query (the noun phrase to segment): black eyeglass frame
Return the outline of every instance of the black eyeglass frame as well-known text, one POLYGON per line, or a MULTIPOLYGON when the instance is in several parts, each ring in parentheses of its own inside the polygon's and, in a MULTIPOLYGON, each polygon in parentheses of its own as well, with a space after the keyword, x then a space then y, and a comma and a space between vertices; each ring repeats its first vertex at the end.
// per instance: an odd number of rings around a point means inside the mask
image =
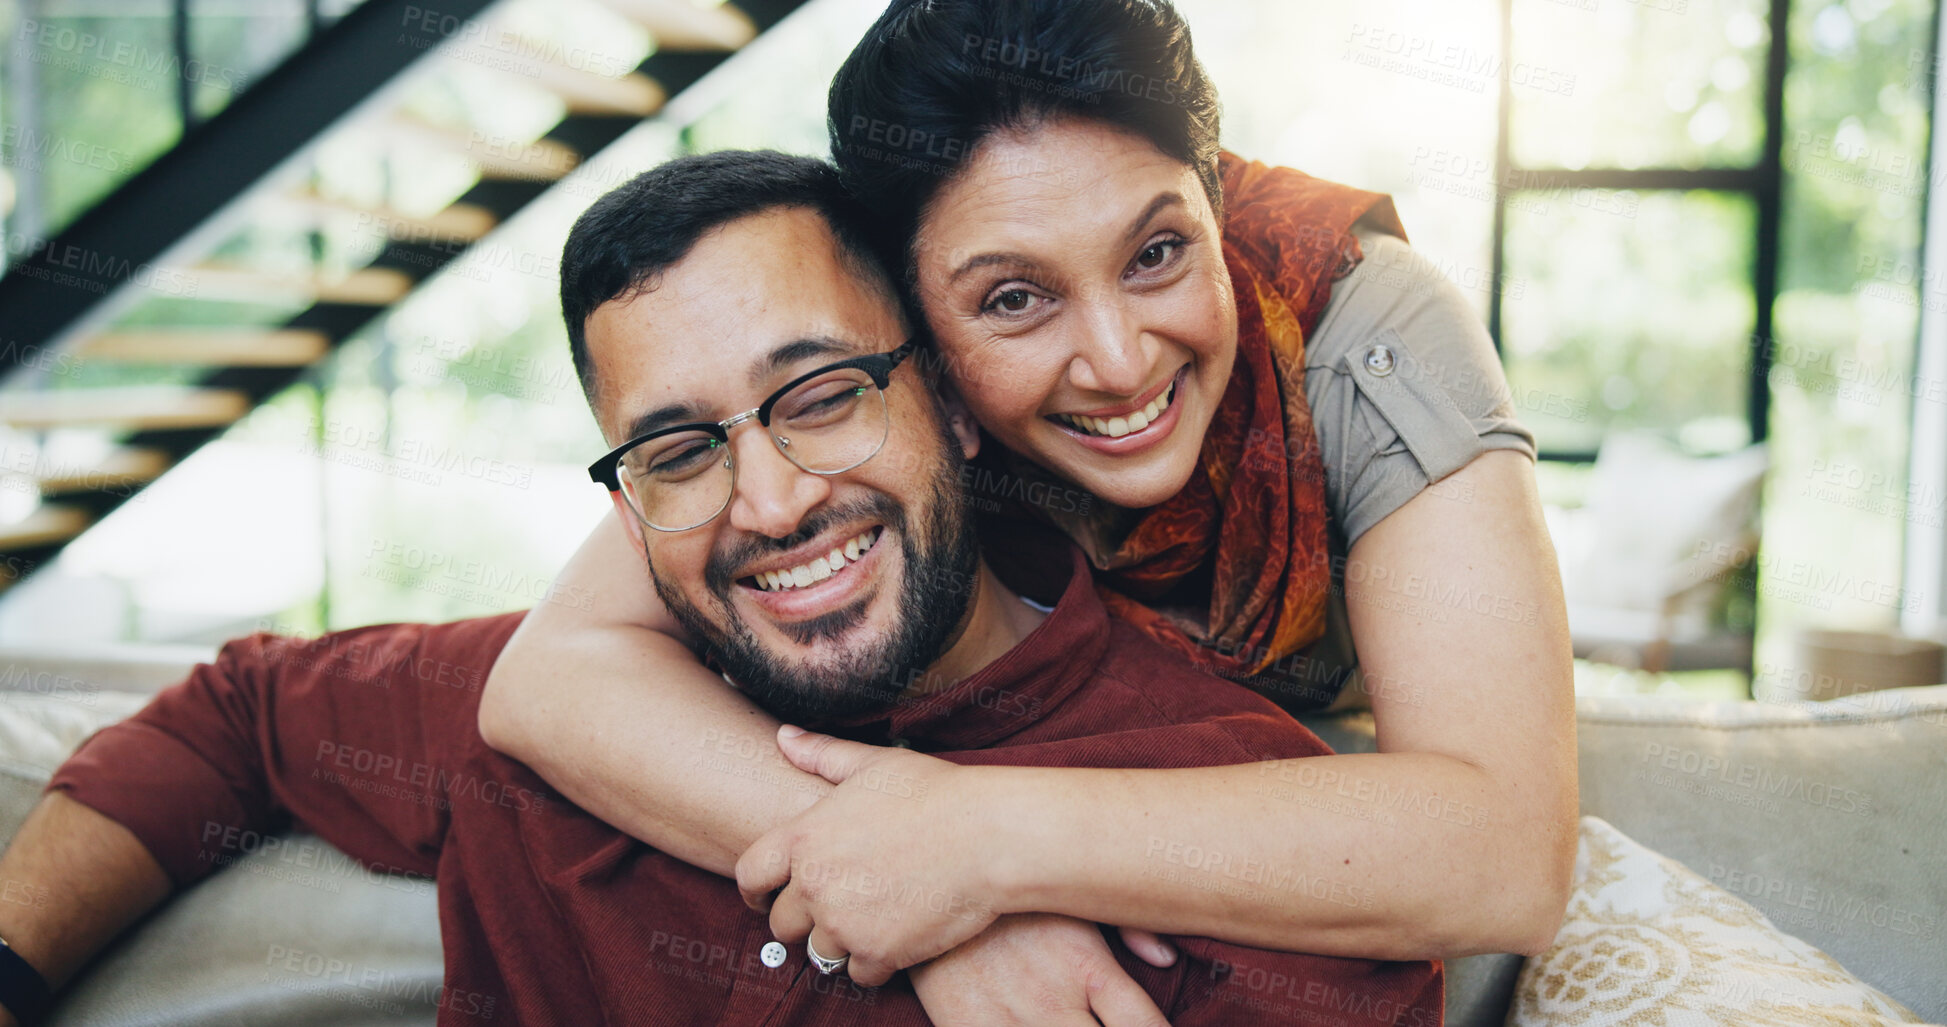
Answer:
MULTIPOLYGON (((831 471, 814 471, 801 466, 770 429, 770 417, 774 405, 796 388, 821 376, 838 371, 855 369, 864 372, 882 392, 889 387, 892 372, 918 349, 920 339, 916 335, 892 351, 856 357, 819 367, 792 380, 774 392, 758 407, 718 422, 696 422, 668 426, 628 440, 589 466, 588 471, 592 480, 612 493, 623 490, 619 474, 620 460, 629 450, 660 437, 685 432, 700 432, 713 436, 721 445, 729 446, 729 430, 753 418, 763 426, 775 445, 797 466, 812 474, 829 475, 843 473, 870 459, 878 450, 852 466, 831 471)), ((649 524, 654 529, 666 531, 690 529, 668 529, 649 524)))

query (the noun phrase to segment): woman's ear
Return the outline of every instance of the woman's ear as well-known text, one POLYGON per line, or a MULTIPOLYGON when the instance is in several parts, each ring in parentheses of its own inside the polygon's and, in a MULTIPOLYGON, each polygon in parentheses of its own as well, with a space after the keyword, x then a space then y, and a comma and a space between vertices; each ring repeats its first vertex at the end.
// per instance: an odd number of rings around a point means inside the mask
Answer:
POLYGON ((942 375, 935 385, 942 412, 946 418, 949 429, 960 443, 964 458, 972 460, 980 450, 981 431, 980 427, 957 390, 949 378, 942 375))

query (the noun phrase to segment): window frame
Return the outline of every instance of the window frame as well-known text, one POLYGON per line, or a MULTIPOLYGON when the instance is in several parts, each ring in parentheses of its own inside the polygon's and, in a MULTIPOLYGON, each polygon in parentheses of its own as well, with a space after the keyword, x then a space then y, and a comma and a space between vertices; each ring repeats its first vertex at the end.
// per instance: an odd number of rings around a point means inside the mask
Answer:
MULTIPOLYGON (((1524 192, 1575 189, 1632 190, 1638 192, 1681 192, 1700 190, 1749 196, 1756 210, 1752 283, 1755 312, 1750 344, 1746 415, 1753 444, 1768 438, 1773 317, 1778 291, 1783 198, 1784 90, 1789 65, 1791 0, 1769 0, 1767 19, 1770 35, 1764 71, 1763 142, 1757 163, 1740 167, 1618 169, 1614 168, 1558 169, 1522 167, 1513 161, 1511 123, 1514 100, 1512 76, 1501 75, 1495 153, 1496 188, 1493 216, 1488 328, 1498 354, 1502 351, 1508 203, 1524 192)), ((1514 0, 1500 0, 1500 47, 1506 61, 1514 52, 1514 0)), ((1569 463, 1593 463, 1596 452, 1539 447, 1539 459, 1569 463)))
MULTIPOLYGON (((1947 585, 1947 534, 1940 526, 1910 517, 1905 520, 1903 586, 1920 599, 1902 615, 1901 628, 1911 635, 1947 638, 1947 602, 1940 593, 1947 585)), ((1947 53, 1947 3, 1936 2, 1929 43, 1932 49, 1927 66, 1930 79, 1926 179, 1930 186, 1922 198, 1920 256, 1922 275, 1947 263, 1947 204, 1938 204, 1931 186, 1938 168, 1947 167, 1947 142, 1935 128, 1947 87, 1940 65, 1947 53)), ((1924 495, 1938 495, 1947 489, 1947 405, 1917 401, 1912 408, 1908 486, 1924 495)), ((1947 314, 1923 302, 1919 319, 1914 368, 1915 381, 1947 383, 1947 314)))

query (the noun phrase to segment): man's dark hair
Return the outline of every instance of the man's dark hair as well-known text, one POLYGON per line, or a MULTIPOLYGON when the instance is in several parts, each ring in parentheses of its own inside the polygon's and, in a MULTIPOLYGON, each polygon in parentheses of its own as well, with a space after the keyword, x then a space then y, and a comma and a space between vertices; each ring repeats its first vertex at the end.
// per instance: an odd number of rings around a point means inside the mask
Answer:
POLYGON ((867 213, 847 194, 834 168, 826 161, 772 151, 722 151, 675 159, 639 175, 596 201, 577 220, 565 243, 560 268, 560 299, 576 371, 591 404, 596 398, 596 380, 585 337, 585 322, 602 304, 655 289, 662 273, 681 261, 705 234, 745 217, 780 208, 806 208, 818 212, 830 226, 854 272, 892 299, 898 294, 862 230, 867 213))
POLYGON ((926 205, 985 137, 998 130, 1026 127, 1051 116, 1077 116, 1132 131, 1196 171, 1221 223, 1223 208, 1218 166, 1220 109, 1215 89, 1194 54, 1189 27, 1168 0, 894 0, 842 65, 830 88, 827 117, 833 156, 849 189, 879 215, 877 245, 911 275, 911 244, 926 205))

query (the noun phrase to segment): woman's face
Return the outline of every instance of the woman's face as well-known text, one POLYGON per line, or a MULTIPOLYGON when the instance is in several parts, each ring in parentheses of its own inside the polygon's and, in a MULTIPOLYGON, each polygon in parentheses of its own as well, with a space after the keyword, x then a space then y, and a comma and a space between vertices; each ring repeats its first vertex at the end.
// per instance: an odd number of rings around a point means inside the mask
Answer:
POLYGON ((980 422, 1003 444, 1111 503, 1136 508, 1158 505, 1182 488, 1195 468, 1203 437, 1226 387, 1236 350, 1236 311, 1217 221, 1197 174, 1138 135, 1095 121, 1062 117, 990 136, 924 211, 915 245, 920 299, 951 378, 980 422))

